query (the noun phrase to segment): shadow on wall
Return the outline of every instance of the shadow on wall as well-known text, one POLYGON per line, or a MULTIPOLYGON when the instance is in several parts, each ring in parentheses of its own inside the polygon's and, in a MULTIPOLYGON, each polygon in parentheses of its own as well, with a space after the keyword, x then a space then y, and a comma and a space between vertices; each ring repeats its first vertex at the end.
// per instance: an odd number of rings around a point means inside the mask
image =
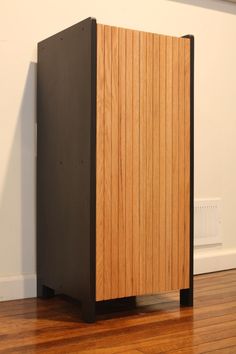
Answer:
MULTIPOLYGON (((36 133, 36 96, 37 64, 31 61, 28 71, 18 120, 20 124, 21 138, 21 235, 22 269, 22 273, 33 272, 30 274, 36 274, 36 133)), ((32 291, 32 281, 26 277, 24 283, 24 291, 26 295, 32 291)))
POLYGON ((177 2, 193 6, 201 7, 217 11, 221 12, 225 12, 236 15, 236 3, 233 3, 229 1, 221 0, 167 0, 173 2, 177 2))
POLYGON ((35 136, 36 104, 36 63, 31 62, 28 69, 23 95, 9 157, 7 169, 5 176, 3 191, 0 202, 1 227, 7 240, 3 254, 8 258, 17 255, 14 261, 16 264, 14 268, 17 268, 19 273, 19 286, 17 286, 17 293, 27 297, 35 296, 35 273, 36 223, 36 166, 35 149, 36 145, 35 136))

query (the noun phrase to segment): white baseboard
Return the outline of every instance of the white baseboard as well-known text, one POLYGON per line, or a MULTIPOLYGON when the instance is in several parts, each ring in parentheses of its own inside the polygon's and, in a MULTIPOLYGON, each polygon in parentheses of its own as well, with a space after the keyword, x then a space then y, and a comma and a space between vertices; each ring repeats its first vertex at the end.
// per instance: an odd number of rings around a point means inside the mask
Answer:
POLYGON ((194 274, 200 274, 214 272, 219 271, 236 268, 236 248, 231 248, 233 249, 209 249, 195 250, 194 257, 194 274))
POLYGON ((0 301, 3 301, 19 299, 35 297, 36 295, 36 274, 24 274, 20 275, 4 277, 0 277, 0 301))

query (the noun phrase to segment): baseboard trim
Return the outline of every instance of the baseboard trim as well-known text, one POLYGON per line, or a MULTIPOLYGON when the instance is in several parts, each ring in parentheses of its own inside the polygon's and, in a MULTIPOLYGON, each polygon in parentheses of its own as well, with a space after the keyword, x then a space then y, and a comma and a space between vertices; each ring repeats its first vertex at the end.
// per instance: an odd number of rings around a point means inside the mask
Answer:
POLYGON ((17 275, 5 277, 0 277, 0 301, 4 301, 20 299, 27 298, 36 297, 36 274, 24 274, 20 275, 17 275))
POLYGON ((219 271, 236 268, 236 248, 232 248, 234 249, 227 249, 221 250, 223 249, 209 250, 196 250, 195 254, 194 255, 194 274, 198 274, 209 273, 219 271))

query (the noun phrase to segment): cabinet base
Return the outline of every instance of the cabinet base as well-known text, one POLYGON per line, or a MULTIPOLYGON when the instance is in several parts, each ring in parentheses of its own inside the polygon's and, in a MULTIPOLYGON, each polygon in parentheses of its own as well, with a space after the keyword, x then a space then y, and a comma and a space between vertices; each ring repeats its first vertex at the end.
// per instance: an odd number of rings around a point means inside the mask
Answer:
POLYGON ((121 311, 130 310, 134 309, 136 306, 136 296, 130 296, 132 297, 121 298, 109 300, 95 302, 91 301, 82 301, 82 320, 88 323, 92 323, 96 321, 96 314, 104 314, 117 312, 121 311))
MULTIPOLYGON (((135 295, 130 297, 117 299, 113 300, 101 301, 98 302, 90 300, 81 300, 81 316, 83 321, 87 323, 94 323, 96 320, 96 313, 101 314, 105 313, 108 309, 110 313, 111 312, 117 312, 117 310, 132 309, 136 307, 136 299, 135 295)), ((193 288, 187 289, 180 289, 180 305, 184 307, 193 307, 193 288)), ((50 298, 55 295, 55 291, 47 286, 41 284, 41 282, 37 282, 37 297, 45 299, 50 298)))
POLYGON ((94 301, 84 300, 81 302, 81 306, 82 320, 87 323, 94 323, 96 320, 96 302, 94 301))
POLYGON ((55 291, 52 289, 46 286, 41 284, 42 283, 38 281, 37 284, 37 297, 46 299, 49 298, 53 297, 55 295, 55 291))
POLYGON ((192 307, 193 305, 193 289, 191 288, 187 289, 181 289, 180 292, 180 304, 181 306, 192 307))

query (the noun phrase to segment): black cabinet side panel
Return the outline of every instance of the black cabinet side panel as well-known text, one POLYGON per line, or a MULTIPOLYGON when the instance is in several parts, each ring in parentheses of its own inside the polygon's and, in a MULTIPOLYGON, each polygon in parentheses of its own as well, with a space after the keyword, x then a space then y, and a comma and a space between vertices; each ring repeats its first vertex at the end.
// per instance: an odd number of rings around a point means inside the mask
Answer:
POLYGON ((89 18, 39 43, 38 48, 38 71, 37 142, 37 263, 38 283, 53 289, 58 293, 63 293, 78 299, 93 301, 95 297, 95 177, 95 169, 96 105, 96 69, 91 66, 96 64, 96 21, 89 18))

